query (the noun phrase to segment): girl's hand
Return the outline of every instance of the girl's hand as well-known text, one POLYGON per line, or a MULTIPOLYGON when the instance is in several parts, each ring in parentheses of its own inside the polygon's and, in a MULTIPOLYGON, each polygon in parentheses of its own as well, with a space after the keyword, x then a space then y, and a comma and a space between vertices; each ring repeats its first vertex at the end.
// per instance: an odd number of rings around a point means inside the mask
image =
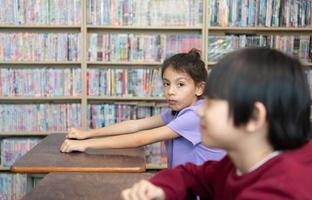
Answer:
POLYGON ((165 196, 164 192, 161 188, 154 185, 148 181, 144 180, 141 180, 141 181, 135 184, 130 188, 123 190, 121 195, 123 200, 165 200, 165 196))
POLYGON ((65 152, 69 153, 67 152, 77 151, 84 152, 86 149, 85 145, 85 141, 73 140, 66 139, 61 146, 60 151, 65 153, 65 152))
POLYGON ((81 130, 74 128, 70 128, 68 131, 68 135, 67 133, 66 138, 71 139, 84 139, 88 138, 87 131, 81 130))

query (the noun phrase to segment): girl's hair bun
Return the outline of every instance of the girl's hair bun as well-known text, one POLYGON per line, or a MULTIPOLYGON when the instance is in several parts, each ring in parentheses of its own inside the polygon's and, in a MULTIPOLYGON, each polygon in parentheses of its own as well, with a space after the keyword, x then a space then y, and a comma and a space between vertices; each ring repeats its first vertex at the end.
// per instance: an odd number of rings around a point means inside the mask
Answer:
POLYGON ((200 55, 201 51, 195 48, 192 48, 188 53, 188 55, 192 56, 192 57, 200 59, 201 57, 201 53, 200 55))

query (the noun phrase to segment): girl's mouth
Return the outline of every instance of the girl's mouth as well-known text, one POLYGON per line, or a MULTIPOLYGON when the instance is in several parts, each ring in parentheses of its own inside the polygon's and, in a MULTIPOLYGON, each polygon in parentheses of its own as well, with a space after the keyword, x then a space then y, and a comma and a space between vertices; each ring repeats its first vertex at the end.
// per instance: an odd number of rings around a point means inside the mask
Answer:
POLYGON ((171 105, 173 105, 177 103, 177 101, 175 100, 168 100, 168 103, 171 105))

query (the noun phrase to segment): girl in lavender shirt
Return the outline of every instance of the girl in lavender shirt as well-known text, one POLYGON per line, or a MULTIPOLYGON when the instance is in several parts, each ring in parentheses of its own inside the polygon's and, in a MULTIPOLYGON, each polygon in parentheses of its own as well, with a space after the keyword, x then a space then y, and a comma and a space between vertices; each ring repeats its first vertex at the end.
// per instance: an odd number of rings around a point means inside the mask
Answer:
POLYGON ((204 147, 201 143, 201 136, 199 128, 200 121, 196 111, 203 103, 202 97, 207 77, 207 73, 204 62, 201 60, 199 52, 193 48, 190 52, 177 54, 165 60, 162 69, 162 75, 164 94, 170 108, 159 115, 137 120, 129 120, 102 128, 87 130, 81 130, 73 128, 69 130, 67 138, 62 145, 60 150, 63 152, 84 151, 88 148, 126 148, 137 147, 146 145, 165 140, 168 154, 168 166, 173 167, 188 162, 200 164, 208 160, 219 160, 224 157, 225 151, 220 149, 204 147))

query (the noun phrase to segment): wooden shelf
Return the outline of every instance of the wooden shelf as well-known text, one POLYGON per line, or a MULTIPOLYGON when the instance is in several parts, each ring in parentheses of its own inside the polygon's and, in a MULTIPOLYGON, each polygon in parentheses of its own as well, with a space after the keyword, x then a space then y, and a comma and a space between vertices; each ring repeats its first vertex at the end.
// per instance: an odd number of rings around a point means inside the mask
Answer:
POLYGON ((87 99, 90 100, 110 100, 127 101, 165 101, 165 98, 163 97, 130 97, 126 96, 128 97, 118 96, 88 96, 87 99))
POLYGON ((70 100, 80 100, 83 98, 81 97, 69 97, 71 96, 67 97, 37 97, 33 96, 35 97, 0 97, 0 101, 7 101, 11 100, 18 101, 33 100, 40 101, 49 101, 53 100, 57 101, 70 100))
POLYGON ((10 167, 5 166, 1 165, 0 166, 0 172, 5 172, 8 171, 6 172, 10 171, 10 167))
POLYGON ((86 25, 87 29, 97 29, 102 30, 100 29, 107 30, 155 30, 168 31, 172 30, 185 31, 199 31, 203 29, 203 26, 184 27, 182 26, 119 26, 101 25, 86 25))
POLYGON ((45 61, 0 61, 0 65, 80 65, 81 63, 82 62, 76 61, 45 61))
POLYGON ((82 27, 79 25, 52 25, 54 24, 48 25, 34 25, 36 24, 30 25, 24 25, 15 24, 17 25, 0 24, 0 29, 64 29, 68 30, 69 29, 79 29, 82 27))
MULTIPOLYGON (((302 62, 303 65, 307 66, 311 66, 312 68, 312 62, 302 62)), ((216 62, 211 61, 213 62, 207 62, 208 67, 209 66, 212 66, 218 63, 215 61, 216 62)))
POLYGON ((90 65, 131 65, 146 66, 144 65, 149 66, 161 66, 162 64, 162 62, 147 62, 131 61, 121 61, 117 62, 107 61, 88 61, 87 64, 90 65))
POLYGON ((242 32, 247 31, 257 31, 272 32, 276 31, 277 32, 298 32, 302 33, 303 32, 312 32, 312 27, 300 27, 296 28, 286 27, 224 27, 212 26, 208 26, 208 31, 238 31, 242 32))

